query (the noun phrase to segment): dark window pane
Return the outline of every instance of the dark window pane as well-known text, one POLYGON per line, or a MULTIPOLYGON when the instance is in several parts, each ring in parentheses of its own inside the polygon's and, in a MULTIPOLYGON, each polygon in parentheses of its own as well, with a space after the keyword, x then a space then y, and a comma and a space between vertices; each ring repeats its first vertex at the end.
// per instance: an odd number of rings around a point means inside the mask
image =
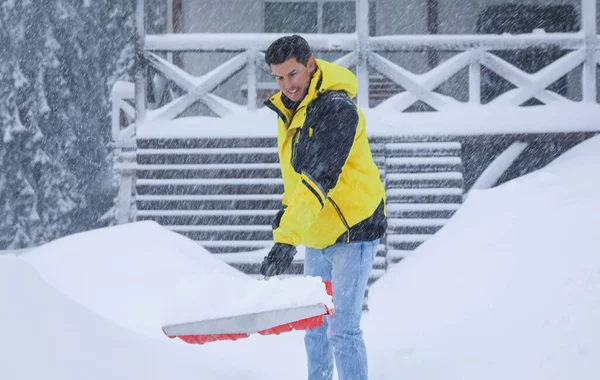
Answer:
POLYGON ((266 2, 264 15, 265 17, 265 32, 270 33, 318 33, 318 10, 316 2, 295 2, 291 3, 273 2, 266 2))
POLYGON ((354 2, 327 2, 323 4, 323 33, 352 33, 355 31, 356 19, 355 7, 356 3, 354 2))
MULTIPOLYGON (((323 33, 352 33, 356 31, 356 2, 325 2, 323 5, 323 33)), ((371 1, 369 4, 369 35, 374 36, 376 32, 375 13, 375 3, 371 1)))

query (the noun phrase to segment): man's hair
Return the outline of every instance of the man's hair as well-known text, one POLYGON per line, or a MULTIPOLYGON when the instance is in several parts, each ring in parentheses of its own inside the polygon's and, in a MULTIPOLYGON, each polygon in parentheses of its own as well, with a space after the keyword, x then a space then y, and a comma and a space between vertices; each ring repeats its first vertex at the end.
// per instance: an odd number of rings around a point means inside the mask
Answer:
POLYGON ((291 58, 295 58, 301 64, 306 65, 312 54, 308 42, 302 37, 298 35, 292 35, 279 38, 272 43, 267 50, 265 56, 265 61, 269 66, 273 64, 281 64, 291 58))

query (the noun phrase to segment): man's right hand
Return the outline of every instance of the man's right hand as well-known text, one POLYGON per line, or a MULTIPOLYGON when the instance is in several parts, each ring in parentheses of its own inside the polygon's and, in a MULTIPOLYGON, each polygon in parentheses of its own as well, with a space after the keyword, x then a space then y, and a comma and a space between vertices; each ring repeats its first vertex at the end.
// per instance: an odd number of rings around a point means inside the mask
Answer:
POLYGON ((265 257, 260 269, 261 274, 266 277, 270 277, 282 274, 289 268, 297 251, 295 247, 291 245, 282 243, 275 243, 268 255, 265 257))
POLYGON ((280 224, 281 218, 282 218, 285 211, 285 205, 283 208, 279 210, 275 216, 272 221, 272 230, 274 230, 278 228, 280 224))

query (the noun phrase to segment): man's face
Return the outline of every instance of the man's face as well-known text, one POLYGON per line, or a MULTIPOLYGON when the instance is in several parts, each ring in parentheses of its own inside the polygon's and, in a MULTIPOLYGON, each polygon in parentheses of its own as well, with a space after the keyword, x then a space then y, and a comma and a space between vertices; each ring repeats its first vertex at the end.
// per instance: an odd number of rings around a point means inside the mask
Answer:
POLYGON ((295 58, 291 58, 280 64, 272 64, 271 69, 281 91, 291 100, 295 102, 302 100, 306 94, 314 71, 316 67, 316 63, 314 57, 311 56, 307 62, 306 66, 298 62, 295 58))

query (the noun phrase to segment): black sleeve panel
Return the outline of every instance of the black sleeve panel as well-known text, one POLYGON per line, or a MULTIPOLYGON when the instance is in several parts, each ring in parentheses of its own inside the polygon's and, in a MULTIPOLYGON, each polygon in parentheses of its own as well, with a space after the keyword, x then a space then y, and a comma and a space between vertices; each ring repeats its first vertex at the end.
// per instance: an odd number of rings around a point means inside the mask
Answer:
POLYGON ((331 92, 323 95, 322 102, 311 117, 311 122, 307 126, 313 129, 312 136, 309 140, 307 152, 302 170, 320 185, 325 195, 336 185, 349 154, 355 138, 359 119, 357 108, 351 99, 343 92, 331 92))

